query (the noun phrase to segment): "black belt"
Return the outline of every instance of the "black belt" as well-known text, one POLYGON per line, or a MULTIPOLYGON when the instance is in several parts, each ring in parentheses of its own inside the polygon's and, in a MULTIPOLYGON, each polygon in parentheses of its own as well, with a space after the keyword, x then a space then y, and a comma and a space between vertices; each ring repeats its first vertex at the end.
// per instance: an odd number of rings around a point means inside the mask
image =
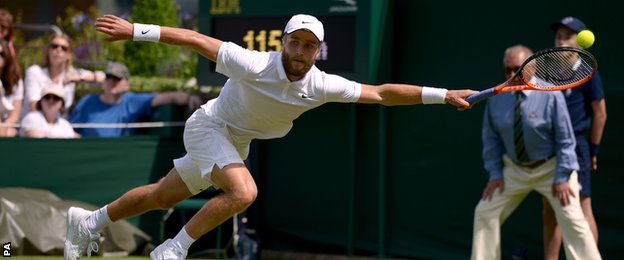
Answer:
POLYGON ((532 169, 536 168, 540 166, 555 156, 550 156, 546 158, 545 159, 529 161, 527 162, 518 163, 520 166, 532 169))

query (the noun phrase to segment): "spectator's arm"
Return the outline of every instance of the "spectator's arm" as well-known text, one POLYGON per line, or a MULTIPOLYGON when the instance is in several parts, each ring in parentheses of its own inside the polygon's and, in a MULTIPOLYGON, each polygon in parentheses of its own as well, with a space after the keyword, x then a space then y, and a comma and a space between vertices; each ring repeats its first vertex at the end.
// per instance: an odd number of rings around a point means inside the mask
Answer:
POLYGON ((605 99, 599 99, 601 100, 596 100, 591 103, 592 108, 593 112, 593 119, 591 128, 590 139, 589 139, 592 144, 600 144, 602 137, 607 118, 607 112, 605 99))
POLYGON ((152 107, 170 104, 174 104, 182 106, 187 104, 191 109, 195 109, 199 107, 203 103, 201 98, 197 95, 191 94, 184 92, 178 91, 176 92, 170 92, 158 93, 154 98, 151 103, 152 107))
POLYGON ((78 70, 73 70, 73 73, 70 73, 66 78, 64 83, 67 84, 73 82, 84 82, 99 83, 103 83, 105 79, 105 73, 101 71, 93 71, 82 69, 76 69, 78 70))
POLYGON ((44 138, 45 136, 45 135, 44 131, 38 130, 28 130, 26 131, 25 132, 24 137, 33 138, 44 138))
POLYGON ((12 104, 14 108, 9 114, 8 118, 6 119, 4 123, 9 124, 14 124, 18 122, 19 120, 20 115, 22 106, 22 100, 14 100, 12 103, 12 104))

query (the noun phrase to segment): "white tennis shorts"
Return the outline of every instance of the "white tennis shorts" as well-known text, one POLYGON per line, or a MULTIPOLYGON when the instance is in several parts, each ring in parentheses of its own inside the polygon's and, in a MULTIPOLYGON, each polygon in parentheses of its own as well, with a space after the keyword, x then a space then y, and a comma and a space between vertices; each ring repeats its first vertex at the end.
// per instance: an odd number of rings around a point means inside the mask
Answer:
POLYGON ((216 186, 211 180, 211 173, 215 163, 220 169, 230 164, 237 163, 244 164, 243 160, 247 158, 249 151, 249 146, 250 140, 235 140, 232 136, 225 122, 215 116, 211 116, 202 107, 192 114, 186 122, 183 139, 187 154, 181 158, 174 160, 174 165, 179 174, 191 193, 196 194, 211 186, 216 186))

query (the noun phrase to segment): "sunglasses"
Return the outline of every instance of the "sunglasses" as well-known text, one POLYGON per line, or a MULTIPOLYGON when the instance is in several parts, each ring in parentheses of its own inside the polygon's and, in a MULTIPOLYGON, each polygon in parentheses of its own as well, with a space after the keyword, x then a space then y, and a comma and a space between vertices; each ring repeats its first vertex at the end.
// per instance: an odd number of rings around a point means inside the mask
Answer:
POLYGON ((115 76, 111 74, 106 74, 105 79, 107 80, 111 80, 115 82, 119 81, 122 79, 119 77, 115 76))
POLYGON ((56 43, 51 43, 49 46, 50 49, 55 49, 60 48, 65 52, 67 52, 69 49, 69 47, 64 45, 54 44, 56 43))
POLYGON ((509 74, 517 72, 520 68, 519 66, 514 66, 516 67, 505 67, 505 69, 504 67, 505 73, 509 74))
POLYGON ((60 101, 63 99, 55 95, 47 95, 41 98, 44 100, 51 101, 58 102, 56 101, 60 101))

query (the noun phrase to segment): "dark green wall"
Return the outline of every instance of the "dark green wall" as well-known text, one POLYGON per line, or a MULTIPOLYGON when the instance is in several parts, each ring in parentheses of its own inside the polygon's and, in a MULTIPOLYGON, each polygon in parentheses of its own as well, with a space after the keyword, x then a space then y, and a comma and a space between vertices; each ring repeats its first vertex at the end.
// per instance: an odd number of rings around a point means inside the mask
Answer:
MULTIPOLYGON (((431 259, 468 259, 471 250, 473 212, 487 181, 487 175, 482 166, 480 133, 484 105, 478 105, 471 111, 459 112, 450 107, 441 105, 382 108, 378 106, 348 105, 335 104, 317 109, 296 120, 294 130, 284 139, 259 142, 259 167, 261 234, 266 245, 276 248, 371 255, 387 255, 431 259), (285 234, 282 239, 270 237, 276 234, 285 234)), ((597 43, 589 50, 596 55, 605 86, 609 117, 600 154, 600 169, 593 177, 593 203, 601 234, 599 245, 605 259, 624 258, 621 239, 624 234, 624 215, 617 190, 624 178, 617 160, 623 139, 617 132, 622 126, 622 105, 617 102, 624 94, 616 80, 623 56, 617 45, 623 40, 620 27, 624 22, 612 2, 602 1, 588 5, 580 1, 524 1, 520 7, 517 2, 485 1, 390 1, 386 21, 376 20, 372 14, 371 24, 385 22, 378 39, 380 48, 371 52, 371 56, 379 53, 382 58, 370 79, 357 79, 371 83, 395 82, 454 88, 485 89, 503 81, 502 54, 507 46, 522 43, 536 50, 552 47, 555 35, 549 28, 549 24, 571 14, 580 18, 596 33, 597 43)), ((532 193, 502 228, 504 258, 508 258, 514 248, 527 248, 531 259, 542 259, 541 205, 539 196, 532 193)))
MULTIPOLYGON (((624 56, 619 46, 624 38, 620 32, 624 19, 613 1, 598 1, 589 5, 583 1, 523 1, 526 11, 516 2, 492 1, 396 1, 394 15, 395 33, 394 42, 394 81, 409 82, 454 88, 468 88, 483 89, 502 81, 502 55, 506 47, 519 43, 527 45, 535 50, 551 47, 554 43, 554 34, 549 28, 549 24, 571 14, 582 19, 596 35, 597 41, 590 51, 596 55, 604 82, 609 117, 600 155, 600 169, 593 177, 593 203, 601 234, 599 245, 606 259, 620 259, 624 254, 620 238, 624 229, 624 222, 614 221, 622 211, 615 188, 622 181, 621 168, 617 160, 623 140, 618 131, 624 126, 622 105, 618 102, 624 93, 618 78, 624 56)), ((448 210, 435 219, 447 222, 442 230, 463 230, 455 236, 466 246, 462 250, 467 254, 470 250, 472 210, 486 182, 486 174, 482 169, 480 158, 480 126, 483 110, 482 105, 469 112, 430 111, 423 113, 424 109, 415 107, 409 108, 391 109, 389 118, 397 118, 388 128, 395 129, 396 141, 412 136, 401 129, 407 127, 429 140, 441 140, 437 146, 427 141, 412 143, 420 152, 410 152, 412 157, 421 158, 427 154, 431 155, 429 162, 436 165, 425 172, 442 175, 447 177, 426 177, 432 192, 424 194, 435 194, 435 188, 444 188, 445 198, 425 204, 451 206, 454 210, 448 210), (432 128, 421 125, 408 126, 404 119, 416 116, 432 128)), ((507 254, 515 247, 528 247, 532 258, 541 258, 541 247, 540 204, 538 199, 532 199, 521 208, 525 214, 515 214, 503 228, 503 248, 507 254)), ((397 142, 397 154, 404 154, 405 148, 401 142, 397 142)), ((397 160, 398 166, 409 159, 405 157, 397 160)))
MULTIPOLYGON (((0 138, 0 187, 25 187, 48 190, 65 200, 75 200, 85 202, 98 207, 106 205, 132 188, 154 182, 167 173, 173 166, 172 160, 185 154, 181 139, 164 139, 157 136, 134 137, 109 138, 57 139, 0 138)), ((160 220, 163 211, 156 211, 131 219, 131 223, 137 225, 152 237, 155 243, 160 241, 160 220)))

